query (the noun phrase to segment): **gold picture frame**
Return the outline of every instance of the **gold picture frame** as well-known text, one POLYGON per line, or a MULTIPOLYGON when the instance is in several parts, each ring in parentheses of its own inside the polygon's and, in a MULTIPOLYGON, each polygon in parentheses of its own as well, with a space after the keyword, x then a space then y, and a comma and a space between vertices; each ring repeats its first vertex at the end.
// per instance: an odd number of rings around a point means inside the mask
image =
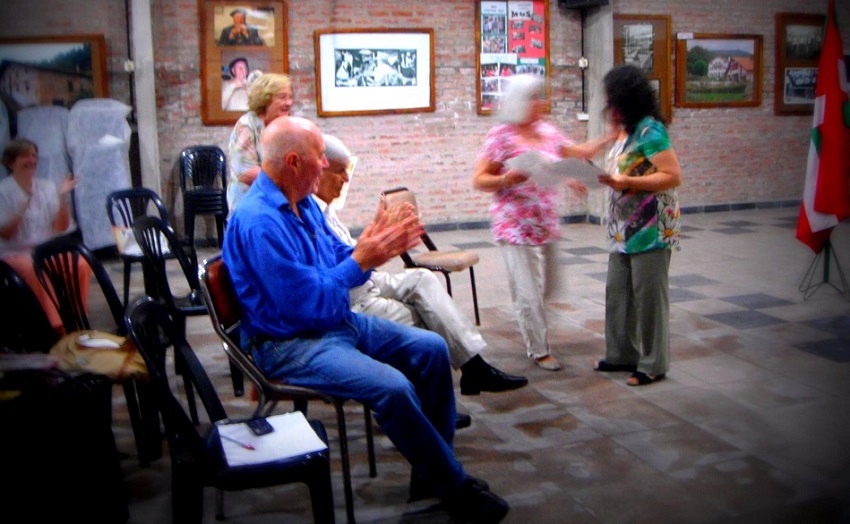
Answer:
POLYGON ((812 115, 815 98, 815 84, 817 77, 819 57, 822 46, 825 21, 825 15, 813 14, 776 13, 776 62, 774 92, 774 115, 812 115))
POLYGON ((678 33, 676 55, 676 84, 675 107, 705 108, 718 107, 756 107, 762 104, 762 35, 734 34, 678 33))
POLYGON ((433 28, 365 28, 361 29, 327 29, 314 31, 314 45, 316 64, 316 77, 317 115, 322 117, 431 112, 436 110, 435 91, 434 33, 433 28))
POLYGON ((661 113, 666 123, 672 122, 672 64, 671 19, 670 15, 644 15, 614 14, 614 65, 628 63, 633 64, 642 69, 658 94, 661 113))
POLYGON ((233 125, 247 110, 247 82, 249 78, 263 72, 288 73, 287 8, 285 0, 247 1, 199 0, 199 14, 201 21, 201 64, 202 120, 205 125, 233 125))

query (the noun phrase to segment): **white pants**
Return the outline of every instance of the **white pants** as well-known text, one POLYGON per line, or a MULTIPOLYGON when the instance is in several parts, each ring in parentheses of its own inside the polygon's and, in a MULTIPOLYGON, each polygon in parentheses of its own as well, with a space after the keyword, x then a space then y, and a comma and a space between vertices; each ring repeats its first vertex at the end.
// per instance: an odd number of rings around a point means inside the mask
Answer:
POLYGON ((538 246, 509 244, 500 244, 500 249, 507 274, 515 314, 528 356, 537 359, 550 355, 546 314, 546 301, 555 291, 560 281, 558 277, 559 265, 555 242, 538 246))
POLYGON ((407 269, 400 273, 392 274, 386 272, 374 271, 369 283, 364 284, 365 290, 358 289, 352 290, 352 311, 375 316, 407 325, 427 328, 443 337, 448 344, 452 367, 458 369, 487 346, 482 337, 469 318, 461 312, 452 298, 446 291, 432 271, 424 269, 407 269))

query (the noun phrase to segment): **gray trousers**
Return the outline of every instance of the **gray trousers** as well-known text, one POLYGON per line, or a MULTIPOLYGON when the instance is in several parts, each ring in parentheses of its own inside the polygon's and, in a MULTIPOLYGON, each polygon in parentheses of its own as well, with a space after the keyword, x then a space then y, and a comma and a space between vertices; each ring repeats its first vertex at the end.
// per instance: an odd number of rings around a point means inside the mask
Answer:
POLYGON ((457 305, 431 270, 421 269, 407 269, 402 272, 393 274, 379 271, 374 271, 369 282, 360 287, 352 290, 352 310, 407 325, 425 328, 442 336, 448 344, 451 363, 453 368, 458 369, 481 351, 487 345, 480 333, 469 318, 460 311, 457 305))
POLYGON ((550 354, 546 306, 548 299, 560 288, 559 267, 556 244, 553 242, 536 246, 500 243, 500 249, 507 274, 515 314, 526 349, 528 357, 539 359, 550 354))
POLYGON ((672 250, 664 249, 635 254, 610 253, 609 257, 606 288, 606 321, 605 325, 606 345, 606 362, 613 364, 637 365, 638 371, 654 377, 669 370, 670 361, 669 338, 669 268, 672 250))

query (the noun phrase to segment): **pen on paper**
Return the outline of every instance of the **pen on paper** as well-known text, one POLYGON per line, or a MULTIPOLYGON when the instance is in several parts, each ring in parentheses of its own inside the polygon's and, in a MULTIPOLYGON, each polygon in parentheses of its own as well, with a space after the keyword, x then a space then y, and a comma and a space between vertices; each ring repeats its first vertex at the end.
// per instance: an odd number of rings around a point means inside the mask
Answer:
POLYGON ((230 441, 239 445, 245 449, 253 451, 255 450, 255 447, 249 444, 244 443, 237 440, 233 438, 223 435, 220 434, 221 438, 230 441))

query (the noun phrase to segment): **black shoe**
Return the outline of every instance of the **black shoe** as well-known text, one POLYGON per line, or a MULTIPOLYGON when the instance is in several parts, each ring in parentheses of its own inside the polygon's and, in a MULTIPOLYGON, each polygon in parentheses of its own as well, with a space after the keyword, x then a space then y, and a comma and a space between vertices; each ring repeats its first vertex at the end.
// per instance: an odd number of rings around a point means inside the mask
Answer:
POLYGON ((495 392, 499 392, 513 390, 520 388, 528 384, 528 380, 526 377, 507 374, 485 363, 485 367, 479 367, 473 370, 464 370, 460 380, 461 395, 479 395, 482 391, 495 392))
POLYGON ((466 428, 471 425, 471 416, 467 414, 461 413, 457 413, 456 418, 456 422, 455 426, 456 430, 466 428))
POLYGON ((472 524, 494 524, 499 522, 505 517, 509 510, 509 505, 505 500, 486 489, 482 489, 481 485, 472 478, 467 478, 457 487, 453 489, 443 499, 450 514, 472 524))
MULTIPOLYGON (((413 502, 425 499, 438 497, 439 495, 436 486, 418 477, 412 476, 410 483, 410 494, 408 502, 413 502)), ((489 491, 489 484, 482 479, 468 475, 467 480, 476 486, 482 491, 489 491)))

